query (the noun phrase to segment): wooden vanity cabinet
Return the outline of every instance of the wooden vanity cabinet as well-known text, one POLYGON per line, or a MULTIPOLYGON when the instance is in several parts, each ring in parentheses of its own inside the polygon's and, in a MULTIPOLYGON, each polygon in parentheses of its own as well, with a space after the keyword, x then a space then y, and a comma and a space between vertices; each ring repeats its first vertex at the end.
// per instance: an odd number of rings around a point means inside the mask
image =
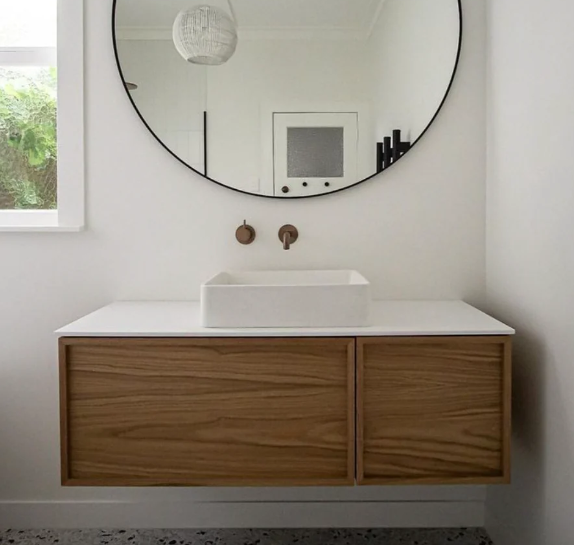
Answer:
POLYGON ((357 410, 358 414, 357 469, 358 484, 373 485, 398 484, 493 484, 510 482, 511 378, 511 337, 481 337, 457 337, 365 338, 357 340, 357 410))
POLYGON ((508 483, 510 470, 510 337, 488 336, 464 337, 437 337, 283 338, 89 338, 67 337, 60 338, 62 459, 62 483, 68 486, 287 486, 419 484, 508 483))
POLYGON ((353 485, 355 478, 355 340, 342 338, 306 339, 181 339, 61 338, 60 343, 62 458, 62 480, 64 485, 95 486, 258 486, 353 485))

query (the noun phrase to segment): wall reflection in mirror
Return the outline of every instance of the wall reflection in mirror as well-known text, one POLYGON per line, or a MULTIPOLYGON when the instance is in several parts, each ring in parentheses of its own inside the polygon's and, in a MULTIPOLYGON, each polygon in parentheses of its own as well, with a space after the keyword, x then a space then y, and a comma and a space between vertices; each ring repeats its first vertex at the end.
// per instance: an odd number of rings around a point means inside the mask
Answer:
POLYGON ((457 64, 461 32, 460 4, 458 0, 114 0, 116 48, 120 70, 134 104, 147 126, 168 150, 193 169, 219 183, 248 193, 286 198, 312 196, 344 189, 385 170, 411 149, 435 117, 449 89, 457 64))

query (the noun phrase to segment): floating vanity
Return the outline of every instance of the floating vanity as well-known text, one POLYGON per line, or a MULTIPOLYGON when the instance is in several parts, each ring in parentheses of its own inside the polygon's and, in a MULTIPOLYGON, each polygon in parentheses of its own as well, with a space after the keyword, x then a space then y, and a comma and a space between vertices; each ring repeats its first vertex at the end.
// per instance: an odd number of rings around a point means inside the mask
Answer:
POLYGON ((508 483, 510 476, 511 386, 511 340, 514 330, 463 302, 373 302, 369 327, 222 329, 202 328, 199 303, 113 303, 59 330, 61 406, 62 483, 67 486, 285 486, 508 483))

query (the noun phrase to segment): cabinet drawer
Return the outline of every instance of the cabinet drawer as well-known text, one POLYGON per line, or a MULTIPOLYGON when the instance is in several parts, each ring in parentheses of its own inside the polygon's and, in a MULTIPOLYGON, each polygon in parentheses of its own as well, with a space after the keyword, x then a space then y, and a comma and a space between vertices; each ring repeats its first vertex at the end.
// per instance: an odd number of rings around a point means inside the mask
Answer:
POLYGON ((105 339, 61 338, 60 345, 62 451, 62 480, 64 485, 103 486, 261 486, 352 485, 355 477, 354 386, 355 339, 105 339))
POLYGON ((511 342, 509 337, 432 337, 428 338, 384 338, 362 339, 357 340, 358 375, 358 484, 409 484, 508 483, 510 470, 510 434, 511 342))

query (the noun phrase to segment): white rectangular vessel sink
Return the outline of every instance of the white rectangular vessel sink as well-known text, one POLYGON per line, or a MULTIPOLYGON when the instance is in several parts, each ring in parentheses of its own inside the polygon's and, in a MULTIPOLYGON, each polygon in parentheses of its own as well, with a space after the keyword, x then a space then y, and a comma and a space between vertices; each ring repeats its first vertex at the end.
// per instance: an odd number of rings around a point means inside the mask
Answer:
POLYGON ((312 327, 352 327, 369 325, 370 305, 370 283, 357 271, 269 271, 247 272, 222 272, 201 286, 201 311, 203 327, 221 328, 312 327))

